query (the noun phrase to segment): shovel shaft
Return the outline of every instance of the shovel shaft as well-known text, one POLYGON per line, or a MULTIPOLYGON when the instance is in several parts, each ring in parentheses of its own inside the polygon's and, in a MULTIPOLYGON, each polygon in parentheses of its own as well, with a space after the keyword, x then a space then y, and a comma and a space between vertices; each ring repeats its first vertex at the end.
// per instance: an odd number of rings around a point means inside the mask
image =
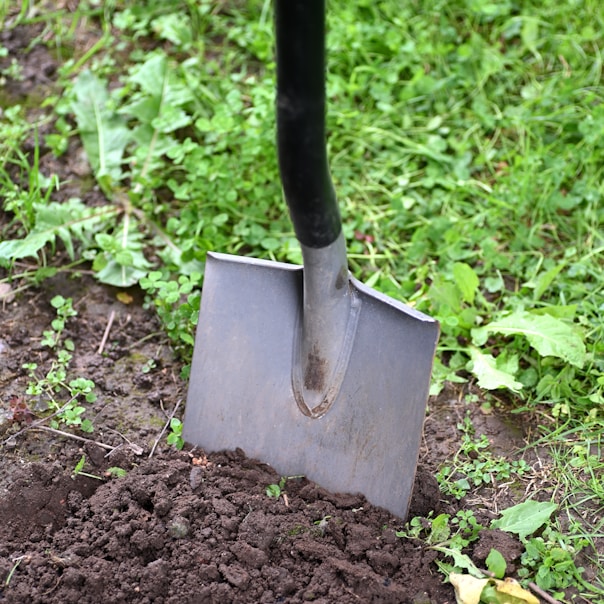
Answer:
POLYGON ((279 162, 282 184, 297 238, 304 247, 322 248, 334 243, 341 231, 341 219, 329 171, 325 142, 325 0, 276 0, 277 100, 277 126, 279 162))
POLYGON ((300 242, 304 266, 302 311, 296 332, 292 373, 292 386, 297 404, 304 415, 314 418, 322 417, 331 407, 338 395, 346 371, 359 313, 350 291, 344 238, 335 194, 329 172, 325 138, 325 0, 276 0, 277 80, 277 128, 279 160, 282 184, 297 238, 300 242))

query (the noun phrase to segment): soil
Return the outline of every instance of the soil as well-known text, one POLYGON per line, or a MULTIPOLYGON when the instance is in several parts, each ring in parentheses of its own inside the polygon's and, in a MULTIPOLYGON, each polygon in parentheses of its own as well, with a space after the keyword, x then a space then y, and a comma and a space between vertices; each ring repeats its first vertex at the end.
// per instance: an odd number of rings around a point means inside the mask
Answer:
MULTIPOLYGON (((186 445, 181 452, 166 444, 165 427, 172 413, 181 418, 187 383, 180 379, 181 364, 174 356, 151 310, 145 309, 142 293, 134 288, 125 293, 98 283, 85 270, 60 272, 37 287, 20 288, 24 281, 0 282, 0 464, 0 603, 183 603, 364 602, 442 604, 455 601, 453 590, 443 579, 435 562, 437 553, 418 540, 396 537, 404 525, 403 520, 369 504, 361 495, 331 493, 302 477, 288 480, 279 499, 268 497, 265 488, 281 479, 268 465, 246 457, 242 450, 209 454, 186 445), (44 375, 53 362, 53 352, 40 343, 55 314, 49 300, 57 294, 72 298, 78 316, 69 320, 65 335, 75 343, 70 375, 94 380, 98 399, 87 406, 86 417, 92 420, 94 431, 91 435, 72 429, 67 436, 47 430, 48 421, 38 424, 40 399, 26 393, 28 378, 24 363, 38 363, 38 375, 44 375), (118 467, 127 473, 119 478, 108 469, 118 467), (73 471, 84 455, 85 464, 80 473, 73 471)), ((486 433, 495 451, 509 455, 523 444, 523 431, 508 422, 506 414, 480 407, 480 401, 468 403, 466 387, 450 388, 430 400, 410 516, 424 516, 470 508, 485 523, 514 498, 505 486, 489 485, 475 501, 447 501, 440 493, 434 475, 440 465, 457 451, 461 440, 457 424, 469 413, 478 434, 486 433)), ((17 57, 27 78, 6 82, 4 102, 23 102, 37 116, 37 99, 52 86, 59 62, 42 42, 29 46, 42 30, 22 27, 2 32, 1 43, 10 51, 0 68, 5 68, 10 57, 17 57)), ((67 184, 58 195, 78 195, 93 205, 101 194, 82 182, 81 149, 74 142, 59 160, 42 145, 40 161, 42 172, 54 172, 67 184)), ((493 546, 504 555, 511 571, 520 553, 518 541, 498 531, 485 531, 470 554, 482 562, 493 546)), ((11 219, 0 213, 0 229, 11 219)))
MULTIPOLYGON (((126 305, 116 300, 117 290, 100 285, 84 274, 71 279, 61 275, 45 281, 43 288, 17 295, 1 309, 0 384, 4 416, 0 476, 0 602, 64 603, 77 602, 349 602, 438 603, 455 602, 453 593, 434 565, 437 554, 418 541, 396 537, 404 522, 367 502, 362 496, 330 493, 306 479, 288 479, 280 499, 268 498, 265 487, 281 480, 272 468, 237 451, 209 455, 187 446, 180 452, 167 445, 161 431, 175 405, 184 398, 186 386, 178 377, 180 369, 150 311, 144 309, 139 298, 126 305), (95 381, 99 397, 86 414, 94 423, 94 434, 72 433, 89 441, 81 442, 44 430, 26 418, 15 418, 15 399, 34 409, 35 401, 25 393, 28 378, 22 364, 36 361, 42 375, 54 357, 39 341, 54 315, 49 300, 58 293, 71 298, 79 315, 69 322, 66 335, 74 341, 74 374, 95 381), (97 352, 112 311, 115 317, 103 354, 97 352), (83 472, 99 478, 72 474, 83 454, 86 460, 83 472), (106 471, 113 466, 128 471, 124 478, 111 477, 106 471), (145 372, 151 358, 155 368, 145 372)), ((445 511, 454 514, 461 504, 443 501, 433 474, 437 465, 460 445, 455 425, 467 406, 449 392, 431 401, 410 516, 424 516, 445 511)), ((498 416, 476 414, 491 438, 509 448, 514 437, 498 416)), ((488 531, 488 545, 502 551, 512 565, 521 552, 516 540, 496 531, 488 531)))

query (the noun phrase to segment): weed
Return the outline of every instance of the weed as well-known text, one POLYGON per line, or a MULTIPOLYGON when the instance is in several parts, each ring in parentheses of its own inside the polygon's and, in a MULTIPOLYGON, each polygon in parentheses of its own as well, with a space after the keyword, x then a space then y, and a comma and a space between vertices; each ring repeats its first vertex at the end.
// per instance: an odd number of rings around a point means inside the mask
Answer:
POLYGON ((152 358, 150 358, 143 364, 141 368, 141 372, 144 374, 150 373, 151 371, 157 367, 157 365, 156 361, 152 358))
POLYGON ((282 497, 286 498, 286 494, 285 487, 287 481, 295 479, 300 479, 304 477, 301 475, 294 476, 282 476, 278 484, 271 484, 267 486, 265 492, 268 497, 278 499, 282 497))
MULTIPOLYGON (((529 500, 502 511, 500 518, 491 522, 488 528, 494 528, 517 535, 524 546, 524 551, 521 556, 521 567, 518 571, 519 579, 534 581, 543 590, 561 590, 573 587, 585 590, 589 593, 599 593, 598 587, 587 582, 583 576, 584 568, 576 566, 576 556, 589 544, 585 538, 561 534, 550 519, 551 514, 558 508, 555 504, 529 500), (539 537, 534 534, 543 528, 539 537)), ((395 533, 399 537, 420 539, 430 548, 445 556, 448 561, 438 560, 438 566, 447 577, 452 573, 466 572, 478 578, 485 575, 463 550, 478 538, 478 533, 486 527, 479 524, 471 510, 461 510, 453 518, 448 514, 441 514, 433 518, 416 517, 410 520, 402 530, 395 533)), ((497 577, 502 578, 505 571, 505 562, 500 553, 493 549, 487 558, 487 570, 497 577)), ((564 592, 554 592, 556 598, 564 597, 564 592)))
POLYGON ((271 484, 266 487, 266 495, 271 498, 279 499, 283 495, 285 485, 287 481, 287 477, 281 477, 281 478, 278 484, 271 484))
MULTIPOLYGON (((28 217, 27 223, 29 231, 23 239, 8 239, 0 243, 0 266, 11 266, 14 262, 24 258, 35 257, 41 266, 46 266, 46 250, 54 251, 57 240, 61 241, 71 260, 76 260, 76 240, 81 246, 81 254, 86 257, 85 251, 94 247, 94 235, 100 228, 106 228, 118 213, 118 209, 110 207, 92 210, 84 205, 80 199, 74 198, 62 203, 52 202, 36 193, 33 201, 19 197, 13 197, 14 206, 10 209, 28 217)), ((35 275, 44 275, 41 271, 35 275)), ((45 276, 52 276, 48 271, 45 276)))
POLYGON ((458 512, 453 520, 449 514, 440 514, 434 518, 430 517, 426 518, 416 517, 411 519, 402 530, 396 532, 396 537, 420 539, 430 548, 453 560, 453 564, 439 560, 437 562, 440 570, 448 577, 451 572, 466 570, 475 576, 480 576, 480 571, 468 556, 461 551, 478 538, 478 533, 483 527, 477 521, 472 510, 458 512))
POLYGON ((174 446, 177 450, 181 450, 184 446, 184 441, 182 437, 183 424, 179 419, 173 417, 170 421, 170 432, 167 437, 167 443, 172 446, 174 446))
POLYGON ((127 471, 120 467, 113 466, 113 467, 108 468, 104 473, 104 475, 108 477, 121 478, 125 477, 127 475, 127 471))
MULTIPOLYGON (((66 323, 69 318, 77 316, 77 312, 73 308, 71 298, 66 299, 62 296, 58 295, 50 300, 51 307, 55 308, 57 317, 51 323, 52 330, 43 331, 43 337, 41 344, 50 348, 55 349, 58 345, 66 325, 66 323)), ((61 344, 65 350, 72 352, 74 349, 73 341, 69 339, 64 339, 61 344)))
MULTIPOLYGON (((603 116, 592 110, 591 38, 577 25, 577 46, 550 35, 536 46, 514 28, 526 15, 511 17, 506 10, 463 27, 470 17, 458 5, 441 12, 434 5, 406 19, 389 5, 350 7, 338 1, 330 10, 329 60, 330 136, 333 175, 342 201, 345 231, 353 271, 373 286, 435 314, 442 324, 441 355, 435 364, 433 393, 447 380, 463 381, 469 371, 484 389, 505 388, 535 402, 544 401, 558 414, 569 414, 569 397, 583 413, 597 415, 603 385, 593 386, 604 373, 595 350, 601 340, 599 307, 595 302, 602 285, 595 262, 604 242, 597 232, 603 218, 599 209, 598 138, 593 136, 603 116), (577 62, 571 72, 553 66, 563 52, 577 62), (551 65, 551 80, 542 83, 542 65, 551 65), (518 37, 524 42, 501 47, 500 42, 518 37), (549 119, 540 119, 547 98, 549 119), (363 99, 363 111, 357 111, 357 99, 363 99)), ((143 7, 96 12, 106 31, 98 49, 110 55, 109 19, 131 52, 124 70, 107 60, 79 71, 88 56, 68 68, 78 77, 62 82, 66 89, 54 106, 57 132, 48 139, 59 154, 74 133, 80 137, 97 182, 109 201, 98 217, 76 218, 79 234, 64 219, 47 226, 36 214, 36 200, 50 201, 35 183, 28 198, 5 206, 32 233, 26 241, 0 244, 0 258, 7 262, 44 251, 58 237, 65 243, 87 232, 93 239, 81 242, 79 254, 91 259, 97 278, 113 285, 142 284, 183 358, 189 358, 198 299, 169 302, 182 275, 198 282, 207 249, 297 261, 301 258, 283 207, 274 202, 280 195, 274 148, 272 34, 266 6, 215 13, 204 3, 194 11, 189 4, 152 2, 143 7), (166 41, 169 45, 144 54, 136 45, 140 35, 166 41), (233 157, 237 157, 237 179, 233 179, 233 157), (158 257, 165 266, 156 278, 158 257), (120 83, 109 88, 109 76, 120 83)), ((541 7, 554 30, 569 18, 564 8, 541 7)), ((13 155, 30 174, 38 174, 37 163, 13 151, 13 155)))
POLYGON ((196 272, 189 276, 183 275, 176 280, 166 280, 164 273, 160 271, 152 271, 140 281, 140 285, 148 294, 147 305, 154 307, 174 345, 176 349, 181 351, 185 348, 190 351, 194 341, 194 330, 197 323, 200 301, 200 292, 193 290, 198 287, 202 276, 196 272))
POLYGON ((463 432, 462 442, 459 449, 451 461, 442 466, 436 476, 438 482, 442 492, 460 499, 470 491, 485 485, 496 485, 513 478, 520 478, 530 471, 530 467, 525 460, 509 460, 503 457, 496 457, 487 449, 490 445, 488 438, 484 435, 474 439, 474 429, 468 415, 457 427, 463 432))
MULTIPOLYGON (((0 147, 3 153, 3 158, 0 164, 0 189, 3 193, 3 208, 14 215, 16 224, 20 225, 26 234, 34 228, 36 205, 44 205, 49 202, 51 194, 59 186, 58 179, 54 175, 47 177, 41 173, 39 167, 40 153, 37 123, 33 126, 27 122, 23 108, 17 103, 2 113, 5 118, 0 126, 0 132, 5 138, 0 147), (28 136, 34 136, 34 150, 31 158, 20 149, 28 136)), ((0 256, 0 261, 9 256, 11 243, 3 241, 0 256)), ((48 239, 41 242, 38 249, 49 243, 48 239)), ((12 246, 18 246, 19 240, 12 242, 12 246)))
POLYGON ((85 455, 82 456, 72 471, 71 478, 74 479, 78 476, 82 476, 99 480, 103 480, 103 478, 99 476, 88 473, 83 471, 86 461, 85 455))
MULTIPOLYGON (((333 174, 340 197, 351 266, 356 275, 381 290, 436 315, 442 326, 440 353, 435 365, 433 393, 447 380, 463 381, 470 372, 484 389, 505 389, 522 395, 527 404, 546 403, 557 416, 598 417, 602 395, 602 311, 597 301, 603 286, 597 260, 603 249, 599 129, 603 123, 596 73, 600 16, 591 4, 571 14, 565 6, 542 5, 538 21, 527 7, 485 13, 482 3, 428 6, 402 15, 392 2, 352 7, 338 0, 329 9, 329 142, 333 174), (565 24, 574 23, 572 41, 565 24)), ((60 47, 81 17, 99 17, 104 33, 92 50, 62 70, 63 91, 51 104, 56 130, 45 137, 57 155, 65 150, 68 139, 78 135, 108 204, 88 216, 75 214, 46 224, 37 207, 49 203, 53 187, 40 173, 38 160, 20 152, 20 142, 32 130, 20 109, 11 108, 2 127, 4 178, 0 178, 5 208, 25 231, 0 244, 0 261, 7 265, 25 256, 50 254, 57 238, 78 257, 92 259, 96 276, 103 282, 121 286, 142 283, 162 264, 161 283, 201 273, 208 249, 300 262, 300 254, 282 205, 274 146, 272 33, 267 3, 217 13, 207 5, 153 1, 142 7, 86 7, 71 17, 59 10, 46 15, 47 26, 60 47), (5 166, 17 165, 30 184, 25 188, 5 166), (138 43, 146 35, 163 43, 151 52, 138 43), (118 47, 127 61, 112 58, 118 47)), ((196 309, 166 303, 163 286, 147 290, 181 353, 188 359, 196 309)))
MULTIPOLYGON (((17 81, 23 81, 24 77, 23 75, 21 66, 18 61, 13 57, 9 66, 5 68, 0 71, 0 82, 2 85, 6 85, 6 78, 8 78, 17 81)), ((6 49, 0 48, 0 56, 6 56, 6 49), (4 53, 1 51, 5 51, 4 53)))
POLYGON ((584 568, 576 566, 575 560, 580 551, 587 545, 587 541, 579 539, 571 541, 568 537, 564 537, 552 528, 548 527, 541 536, 529 539, 525 545, 525 551, 521 557, 522 568, 519 572, 520 577, 533 577, 536 584, 543 589, 548 591, 557 590, 553 595, 559 598, 564 597, 562 590, 582 583, 584 568))
POLYGON ((74 479, 78 476, 83 476, 100 480, 104 478, 124 478, 127 474, 126 470, 120 467, 110 467, 103 473, 103 477, 88 473, 83 471, 86 461, 85 455, 82 456, 72 471, 71 478, 74 479))
POLYGON ((61 423, 67 426, 76 426, 84 432, 93 432, 93 426, 91 420, 82 418, 86 410, 80 402, 90 403, 96 401, 95 386, 93 381, 83 377, 79 377, 68 380, 69 367, 74 349, 73 341, 63 336, 67 320, 77 315, 70 298, 57 295, 50 301, 58 316, 51 322, 51 329, 43 332, 42 344, 52 349, 55 355, 50 368, 44 377, 39 377, 37 373, 38 365, 32 362, 24 364, 23 368, 27 370, 30 379, 25 393, 34 398, 34 408, 41 411, 47 409, 52 411, 50 426, 57 429, 61 423))
POLYGON ((22 561, 28 557, 24 555, 12 559, 14 563, 9 572, 4 582, 4 586, 8 587, 13 576, 15 572, 19 566, 22 561))

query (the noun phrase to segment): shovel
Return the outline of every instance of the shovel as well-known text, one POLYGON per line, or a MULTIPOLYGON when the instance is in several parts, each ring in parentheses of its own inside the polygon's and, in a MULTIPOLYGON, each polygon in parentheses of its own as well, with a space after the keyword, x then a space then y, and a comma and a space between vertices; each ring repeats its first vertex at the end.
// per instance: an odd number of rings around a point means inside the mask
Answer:
POLYGON ((325 142, 325 0, 276 0, 277 102, 278 153, 282 184, 294 229, 302 249, 303 267, 282 263, 210 252, 207 256, 201 304, 184 419, 183 439, 210 452, 241 447, 247 455, 268 463, 281 475, 303 475, 332 492, 361 493, 373 504, 405 519, 413 487, 434 354, 439 332, 438 322, 362 284, 349 274, 340 215, 329 173, 325 142))

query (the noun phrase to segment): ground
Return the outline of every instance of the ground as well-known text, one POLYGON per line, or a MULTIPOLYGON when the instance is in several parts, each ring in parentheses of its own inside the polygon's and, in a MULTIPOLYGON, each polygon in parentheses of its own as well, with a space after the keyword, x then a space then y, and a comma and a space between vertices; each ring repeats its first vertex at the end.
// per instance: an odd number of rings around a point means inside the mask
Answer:
MULTIPOLYGON (((185 445, 182 452, 167 444, 164 428, 173 411, 181 418, 187 384, 180 378, 181 364, 173 355, 166 338, 138 289, 118 298, 119 291, 96 283, 84 266, 20 291, 21 280, 3 286, 0 312, 0 601, 8 603, 131 602, 264 602, 376 602, 442 604, 456 601, 451 585, 444 583, 435 561, 437 553, 421 541, 397 536, 405 521, 369 504, 361 495, 330 493, 304 478, 288 479, 279 498, 267 496, 266 488, 282 479, 270 467, 247 457, 243 451, 209 454, 185 445), (95 428, 91 434, 68 428, 66 435, 48 430, 49 422, 39 423, 25 409, 36 409, 37 397, 25 393, 29 379, 23 363, 36 363, 38 375, 45 375, 55 356, 40 340, 56 314, 49 301, 58 294, 71 299, 78 316, 69 320, 64 335, 75 343, 70 373, 95 381, 98 398, 85 412, 95 428), (120 478, 108 469, 119 468, 127 473, 120 478), (86 464, 75 471, 83 455, 86 464)), ((457 426, 468 414, 478 434, 486 434, 494 450, 510 456, 523 442, 524 433, 494 409, 484 409, 478 400, 468 403, 466 386, 451 387, 430 400, 410 517, 472 509, 479 520, 487 521, 513 500, 508 485, 487 485, 474 500, 445 499, 434 477, 441 464, 458 450, 461 436, 457 426)), ((58 66, 42 44, 22 56, 25 79, 6 83, 3 102, 27 102, 34 117, 58 66)), ((40 164, 45 172, 54 172, 65 182, 55 200, 78 194, 91 204, 100 193, 82 179, 82 149, 73 144, 60 161, 42 146, 40 164)), ((468 552, 480 564, 493 546, 505 556, 511 570, 521 550, 513 536, 487 530, 468 552)), ((19 27, 2 34, 2 44, 17 56, 32 37, 32 32, 19 27)), ((0 214, 0 226, 10 219, 0 214)))
MULTIPOLYGON (((248 458, 240 451, 208 455, 187 446, 180 452, 167 445, 162 429, 175 405, 185 397, 185 384, 179 377, 180 365, 174 358, 150 310, 142 308, 140 296, 127 305, 116 300, 117 291, 95 283, 92 278, 81 274, 76 280, 58 276, 2 305, 0 376, 3 404, 18 398, 33 402, 24 393, 28 379, 23 363, 35 361, 40 368, 47 367, 53 357, 39 340, 55 314, 49 300, 58 293, 71 298, 78 313, 65 332, 75 343, 73 368, 96 383, 99 394, 89 413, 95 429, 91 435, 75 431, 86 443, 43 430, 34 423, 4 421, 0 465, 0 554, 1 601, 9 602, 303 602, 454 602, 453 592, 434 564, 437 554, 418 541, 396 537, 404 522, 367 503, 362 496, 333 494, 304 479, 289 479, 279 500, 267 496, 266 487, 281 480, 269 466, 248 458), (103 353, 97 352, 112 311, 115 317, 103 353), (83 454, 87 462, 81 471, 99 478, 72 474, 83 454), (110 466, 128 471, 124 478, 106 476, 110 466), (145 373, 151 358, 155 366, 145 373)), ((410 515, 428 516, 431 511, 453 513, 466 504, 446 501, 440 494, 433 472, 460 445, 456 425, 469 407, 453 390, 449 390, 431 401, 410 515)), ((471 407, 475 421, 493 442, 509 451, 521 437, 495 414, 483 414, 477 405, 471 407)), ((518 542, 501 533, 490 531, 490 544, 509 554, 510 562, 519 555, 518 542)), ((479 516, 490 511, 473 505, 479 516)))

